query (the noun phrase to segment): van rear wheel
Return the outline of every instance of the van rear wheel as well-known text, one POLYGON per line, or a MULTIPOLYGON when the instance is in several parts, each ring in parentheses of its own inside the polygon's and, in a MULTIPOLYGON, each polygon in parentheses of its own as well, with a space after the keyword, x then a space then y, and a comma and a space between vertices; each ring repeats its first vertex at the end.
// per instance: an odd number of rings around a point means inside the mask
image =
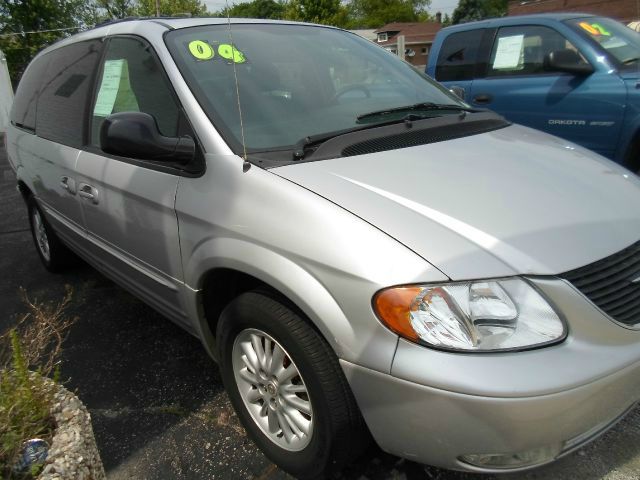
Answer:
POLYGON ((27 203, 30 227, 36 249, 41 260, 46 269, 54 273, 62 271, 68 266, 73 255, 63 243, 59 239, 49 224, 33 196, 29 196, 27 203))
POLYGON ((247 292, 238 297, 223 311, 217 330, 217 341, 222 378, 232 404, 248 434, 269 459, 284 470, 298 478, 307 479, 320 479, 330 475, 363 450, 367 443, 367 431, 355 401, 333 350, 316 330, 291 308, 261 292, 247 292))

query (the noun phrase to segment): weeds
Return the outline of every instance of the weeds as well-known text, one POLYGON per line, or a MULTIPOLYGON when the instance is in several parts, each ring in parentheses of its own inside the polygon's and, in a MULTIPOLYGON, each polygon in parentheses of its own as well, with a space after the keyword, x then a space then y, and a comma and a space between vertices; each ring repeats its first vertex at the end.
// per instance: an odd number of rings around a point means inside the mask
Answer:
POLYGON ((50 413, 53 399, 54 384, 43 378, 48 376, 57 382, 59 375, 59 359, 66 333, 76 319, 65 316, 65 310, 72 299, 72 291, 69 286, 62 301, 57 304, 48 304, 30 300, 23 290, 22 296, 29 312, 22 316, 15 327, 0 336, 0 479, 12 477, 13 473, 11 469, 16 463, 25 441, 32 438, 50 438, 55 426, 50 413))

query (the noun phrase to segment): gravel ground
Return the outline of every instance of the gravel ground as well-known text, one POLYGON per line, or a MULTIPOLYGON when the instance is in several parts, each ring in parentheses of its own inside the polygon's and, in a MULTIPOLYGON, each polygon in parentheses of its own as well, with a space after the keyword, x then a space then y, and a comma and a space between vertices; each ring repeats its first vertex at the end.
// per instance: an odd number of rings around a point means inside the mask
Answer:
MULTIPOLYGON (((71 285, 76 293, 69 313, 79 317, 67 340, 62 369, 67 388, 75 392, 86 405, 92 417, 97 444, 109 479, 291 479, 267 460, 246 436, 231 408, 215 364, 205 353, 198 341, 83 263, 60 275, 48 274, 41 265, 32 244, 24 205, 15 189, 15 180, 4 155, 0 150, 0 312, 0 330, 5 330, 25 309, 20 300, 19 288, 24 287, 31 298, 56 301, 62 298, 65 285, 71 285)), ((581 479, 640 480, 640 408, 636 408, 630 415, 597 441, 554 464, 525 473, 500 476, 504 479, 581 479)), ((496 476, 455 473, 401 460, 372 447, 362 458, 348 466, 339 478, 361 480, 416 479, 461 480, 491 480, 496 476)))

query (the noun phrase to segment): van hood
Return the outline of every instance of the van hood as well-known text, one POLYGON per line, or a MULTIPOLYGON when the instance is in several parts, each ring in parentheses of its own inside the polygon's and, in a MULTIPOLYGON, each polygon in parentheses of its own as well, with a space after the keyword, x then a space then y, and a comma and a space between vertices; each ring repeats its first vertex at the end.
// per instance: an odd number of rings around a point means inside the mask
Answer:
POLYGON ((454 280, 507 276, 517 274, 553 275, 586 265, 623 249, 640 239, 640 178, 603 157, 563 140, 525 127, 513 125, 496 131, 443 142, 364 155, 290 165, 270 170, 275 173, 339 205, 393 237, 454 280))

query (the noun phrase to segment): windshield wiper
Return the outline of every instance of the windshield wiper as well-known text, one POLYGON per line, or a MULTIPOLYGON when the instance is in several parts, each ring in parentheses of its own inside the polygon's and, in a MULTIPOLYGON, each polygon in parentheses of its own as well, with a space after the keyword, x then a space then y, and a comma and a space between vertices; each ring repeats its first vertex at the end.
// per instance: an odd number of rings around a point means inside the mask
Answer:
POLYGON ((421 102, 416 104, 375 111, 363 114, 356 117, 357 121, 360 121, 369 118, 379 116, 383 116, 405 111, 419 111, 442 110, 447 110, 471 112, 478 111, 474 109, 460 105, 452 104, 438 104, 430 102, 421 102))
POLYGON ((400 118, 369 124, 324 133, 315 135, 306 136, 297 141, 293 148, 293 159, 297 161, 303 159, 306 155, 306 151, 311 148, 327 141, 333 138, 350 133, 404 122, 407 123, 425 118, 424 116, 411 113, 400 118))
POLYGON ((632 63, 637 62, 640 60, 640 57, 632 57, 634 58, 630 58, 626 59, 623 61, 621 62, 625 65, 628 65, 632 63))
MULTIPOLYGON (((306 136, 297 141, 293 148, 293 159, 296 161, 303 159, 306 155, 309 149, 333 138, 353 132, 381 127, 394 124, 403 123, 410 127, 413 121, 429 118, 428 116, 415 113, 409 113, 401 117, 394 118, 379 122, 369 123, 363 125, 345 129, 328 132, 322 134, 306 136)), ((429 110, 452 110, 459 112, 463 115, 467 112, 477 112, 481 110, 461 106, 453 104, 449 105, 429 103, 420 103, 414 105, 367 113, 356 117, 358 119, 371 117, 404 111, 429 110)))

